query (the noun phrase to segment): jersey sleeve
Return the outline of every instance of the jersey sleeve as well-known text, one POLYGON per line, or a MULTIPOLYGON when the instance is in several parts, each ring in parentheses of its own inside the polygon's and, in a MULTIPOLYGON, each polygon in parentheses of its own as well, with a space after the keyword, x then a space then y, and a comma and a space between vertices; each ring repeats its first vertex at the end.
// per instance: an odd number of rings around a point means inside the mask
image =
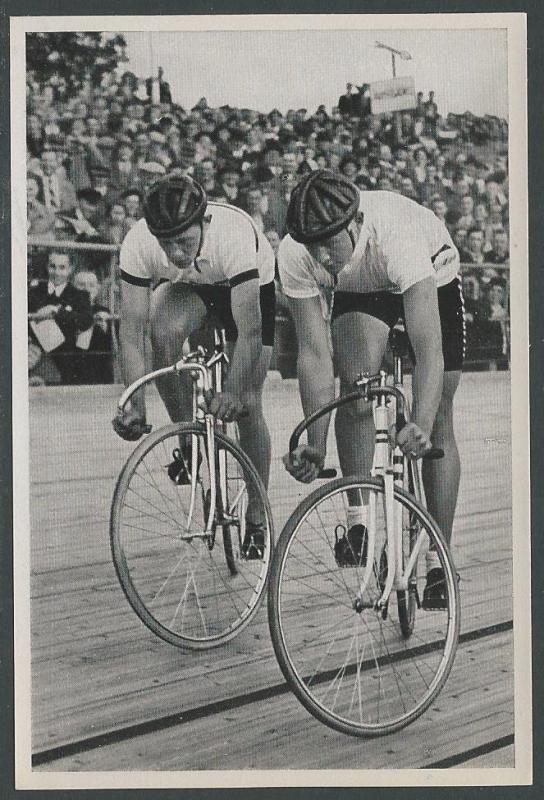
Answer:
POLYGON ((150 286, 152 281, 151 273, 146 263, 145 250, 138 238, 136 229, 132 228, 128 233, 122 244, 120 254, 120 270, 122 279, 134 285, 143 286, 150 286))
POLYGON ((257 255, 259 244, 256 232, 249 219, 245 219, 240 213, 234 212, 227 231, 221 236, 220 245, 220 256, 218 260, 221 270, 232 288, 248 280, 260 278, 257 263, 257 255))
POLYGON ((400 237, 393 242, 389 242, 386 251, 388 277, 400 293, 404 293, 413 285, 429 277, 434 277, 435 273, 425 242, 418 242, 417 236, 414 240, 413 236, 407 241, 407 237, 400 237))
POLYGON ((307 298, 320 295, 319 287, 312 273, 312 258, 304 246, 294 241, 288 234, 280 244, 278 251, 278 270, 282 289, 286 296, 296 298, 307 298))

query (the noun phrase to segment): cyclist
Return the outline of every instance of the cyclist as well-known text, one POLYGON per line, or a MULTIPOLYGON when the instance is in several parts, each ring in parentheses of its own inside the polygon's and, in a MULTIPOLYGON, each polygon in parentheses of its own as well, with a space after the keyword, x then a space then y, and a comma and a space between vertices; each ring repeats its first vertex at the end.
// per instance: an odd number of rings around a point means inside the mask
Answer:
MULTIPOLYGON (((465 328, 458 252, 444 224, 429 210, 403 196, 387 191, 361 192, 351 181, 326 169, 307 174, 292 192, 287 215, 288 234, 281 242, 278 254, 279 275, 294 318, 299 346, 298 375, 303 408, 306 416, 334 397, 333 356, 339 374, 342 393, 348 392, 360 372, 377 373, 382 364, 390 330, 402 317, 415 357, 412 421, 398 433, 397 441, 405 454, 420 458, 431 445, 444 449, 444 459, 423 461, 423 477, 428 508, 446 537, 450 541, 460 476, 459 456, 453 429, 453 403, 463 363, 465 328)), ((338 408, 334 424, 341 467, 344 475, 367 473, 371 467, 374 434, 371 404, 363 401, 338 408)), ((325 461, 328 416, 310 426, 308 443, 295 450, 293 461, 285 456, 286 469, 299 480, 307 483, 316 478, 325 461)), ((349 506, 347 513, 347 542, 353 562, 365 560, 366 508, 363 501, 349 506)), ((443 608, 445 587, 436 552, 428 553, 424 608, 443 608)))
MULTIPOLYGON (((145 373, 144 349, 148 320, 155 368, 174 363, 180 356, 185 339, 200 326, 208 312, 213 312, 225 328, 227 340, 234 348, 224 390, 208 400, 208 408, 219 420, 238 421, 241 444, 267 486, 270 466, 270 439, 262 408, 262 389, 272 355, 275 310, 274 255, 268 242, 246 213, 230 205, 208 202, 204 189, 191 178, 174 172, 156 182, 147 190, 144 200, 144 217, 133 226, 123 241, 120 256, 121 289, 120 340, 121 363, 124 381, 127 386, 145 373), (245 406, 248 415, 239 416, 245 406)), ((190 378, 170 375, 157 380, 159 392, 172 421, 191 419, 192 399, 190 378)), ((113 421, 115 431, 126 440, 136 440, 145 432, 146 414, 144 391, 140 390, 126 410, 113 421)), ((191 461, 181 446, 167 472, 176 483, 187 483, 189 479, 185 465, 191 461)), ((251 541, 259 544, 259 520, 247 520, 251 541)))

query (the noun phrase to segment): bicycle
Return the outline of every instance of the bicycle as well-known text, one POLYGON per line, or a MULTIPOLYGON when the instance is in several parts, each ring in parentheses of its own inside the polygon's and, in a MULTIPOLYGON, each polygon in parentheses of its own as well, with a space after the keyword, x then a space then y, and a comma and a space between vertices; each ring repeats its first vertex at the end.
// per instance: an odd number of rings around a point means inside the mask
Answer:
POLYGON ((175 422, 148 433, 128 458, 119 476, 113 497, 110 519, 110 537, 112 556, 119 581, 128 601, 142 622, 155 634, 171 644, 183 648, 199 650, 222 645, 230 640, 246 627, 258 611, 267 584, 274 535, 272 516, 266 491, 254 466, 239 445, 227 434, 226 426, 203 409, 205 398, 210 391, 220 392, 228 360, 224 331, 215 329, 212 352, 201 346, 172 365, 146 374, 127 388, 117 403, 121 412, 135 391, 163 375, 189 373, 192 379, 193 417, 192 422, 175 422), (257 544, 255 533, 257 528, 263 537, 257 544))
MULTIPOLYGON (((413 722, 429 707, 444 685, 453 664, 459 636, 460 612, 458 581, 450 551, 435 521, 424 508, 419 463, 404 456, 391 438, 391 423, 396 421, 397 430, 410 419, 410 409, 403 383, 402 347, 393 341, 394 373, 391 380, 384 369, 374 376, 360 375, 351 392, 330 402, 295 427, 288 447, 293 453, 304 430, 321 416, 348 402, 372 402, 376 430, 372 477, 342 477, 323 485, 302 501, 287 522, 279 538, 273 558, 268 598, 269 625, 276 657, 289 686, 303 706, 320 721, 339 732, 367 738, 392 733, 413 722), (418 613, 425 554, 433 549, 446 578, 446 609, 418 613), (347 505, 367 505, 366 533, 359 549, 346 536, 347 505)), ((333 477, 337 470, 324 470, 319 477, 333 477)), ((442 451, 432 450, 430 457, 442 457, 442 451)))

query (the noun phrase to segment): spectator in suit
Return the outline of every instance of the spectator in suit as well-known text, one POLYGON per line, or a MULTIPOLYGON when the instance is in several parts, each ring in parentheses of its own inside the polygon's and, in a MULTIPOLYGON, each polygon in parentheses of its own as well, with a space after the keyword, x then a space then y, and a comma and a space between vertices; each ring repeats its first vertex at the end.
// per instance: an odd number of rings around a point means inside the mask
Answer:
POLYGON ((39 167, 34 174, 39 186, 38 200, 49 210, 55 212, 69 212, 73 210, 76 204, 76 195, 74 187, 66 176, 64 169, 60 168, 56 151, 47 148, 41 154, 39 167))
POLYGON ((96 301, 101 286, 95 273, 90 271, 80 271, 73 276, 73 284, 77 289, 86 292, 89 296, 93 321, 89 328, 79 334, 76 339, 76 357, 78 361, 77 369, 81 383, 94 384, 107 384, 113 382, 111 316, 108 309, 96 301))
POLYGON ((479 229, 474 227, 469 230, 467 240, 468 248, 466 253, 467 263, 480 264, 485 263, 486 259, 484 251, 484 233, 479 229))
POLYGON ((74 358, 77 335, 92 324, 91 306, 88 294, 77 289, 69 282, 73 269, 69 254, 61 251, 51 251, 48 263, 48 282, 33 281, 30 285, 28 299, 29 320, 36 322, 51 320, 55 322, 64 338, 63 342, 52 349, 51 355, 64 383, 68 384, 78 382, 77 365, 74 358))
POLYGON ((72 214, 63 215, 62 218, 66 224, 68 237, 74 238, 78 241, 87 242, 100 241, 100 236, 98 230, 99 225, 103 222, 100 213, 103 203, 102 197, 100 193, 93 188, 79 190, 77 193, 77 202, 72 214))
POLYGON ((352 116, 354 111, 354 96, 352 92, 354 86, 350 83, 346 83, 346 93, 340 96, 338 101, 338 105, 339 111, 342 116, 352 116))
POLYGON ((491 251, 487 253, 486 258, 487 261, 494 264, 503 264, 509 262, 509 242, 508 233, 504 230, 495 230, 493 236, 493 246, 491 251))

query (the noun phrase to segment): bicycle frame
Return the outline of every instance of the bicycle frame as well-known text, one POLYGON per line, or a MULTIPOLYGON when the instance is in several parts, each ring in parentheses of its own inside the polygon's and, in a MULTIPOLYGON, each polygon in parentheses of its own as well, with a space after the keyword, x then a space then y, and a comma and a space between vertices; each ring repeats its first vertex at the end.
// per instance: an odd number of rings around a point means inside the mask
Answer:
MULTIPOLYGON (((375 451, 372 474, 381 478, 384 484, 384 508, 387 532, 388 557, 394 562, 388 564, 387 576, 382 595, 373 606, 382 609, 386 607, 391 593, 394 589, 400 591, 407 589, 409 580, 424 542, 425 532, 421 531, 404 570, 402 568, 402 510, 398 508, 399 514, 395 520, 396 505, 394 498, 395 485, 403 486, 406 469, 412 482, 411 491, 418 503, 422 502, 423 494, 419 465, 416 461, 405 456, 398 446, 392 449, 389 443, 389 428, 393 420, 398 427, 410 422, 410 408, 403 384, 402 356, 395 352, 394 359, 393 386, 387 383, 388 373, 384 370, 373 376, 362 374, 354 383, 355 391, 339 397, 319 409, 297 425, 290 439, 289 446, 290 453, 296 449, 301 433, 320 417, 347 403, 363 400, 375 403, 374 412, 376 433, 375 438, 375 451), (392 408, 390 400, 395 400, 392 408)), ((368 552, 373 553, 376 538, 375 521, 376 517, 375 496, 370 496, 368 535, 368 552)), ((373 559, 369 558, 363 570, 359 593, 356 599, 362 609, 365 605, 363 595, 374 568, 373 559)))
MULTIPOLYGON (((402 507, 394 501, 395 486, 403 487, 406 469, 411 479, 412 493, 419 503, 422 499, 421 479, 419 465, 415 460, 406 458, 399 447, 391 448, 389 440, 389 430, 393 422, 405 424, 410 421, 410 407, 403 383, 402 358, 396 354, 392 386, 387 384, 387 373, 384 369, 374 376, 361 375, 355 382, 355 386, 361 389, 365 400, 374 402, 375 442, 373 463, 371 471, 372 476, 381 478, 384 485, 384 508, 386 527, 388 562, 387 576, 381 596, 376 603, 376 608, 381 609, 387 606, 391 591, 405 591, 425 539, 421 531, 404 570, 402 564, 402 507)), ((368 542, 368 552, 373 554, 376 537, 376 495, 372 493, 369 498, 369 508, 367 528, 368 542)), ((372 559, 368 559, 363 574, 357 600, 363 604, 362 598, 374 567, 372 559)))
MULTIPOLYGON (((212 413, 204 411, 203 404, 206 393, 213 389, 221 392, 224 365, 228 363, 224 330, 214 329, 214 351, 209 359, 203 346, 179 359, 175 364, 152 371, 133 382, 122 394, 118 402, 118 408, 121 412, 135 392, 162 376, 172 374, 190 373, 193 381, 193 419, 204 425, 206 431, 207 451, 210 476, 210 505, 205 529, 200 536, 205 537, 213 535, 217 493, 215 450, 215 429, 216 421, 212 413)), ((219 450, 220 491, 223 497, 227 497, 226 488, 226 453, 219 450)), ((190 527, 194 510, 197 489, 196 482, 192 480, 187 526, 190 527)), ((191 453, 191 474, 196 475, 198 468, 198 449, 194 446, 191 453)), ((198 534, 191 533, 191 538, 198 534)))

